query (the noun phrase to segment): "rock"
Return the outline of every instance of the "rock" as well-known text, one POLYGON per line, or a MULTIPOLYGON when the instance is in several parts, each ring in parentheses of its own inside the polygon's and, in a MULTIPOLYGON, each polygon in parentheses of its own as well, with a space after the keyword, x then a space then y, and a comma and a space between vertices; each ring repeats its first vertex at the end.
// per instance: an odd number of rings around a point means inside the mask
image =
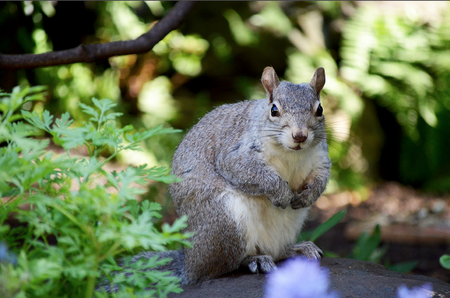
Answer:
MULTIPOLYGON (((368 262, 339 258, 329 258, 325 257, 321 262, 322 266, 329 268, 330 278, 330 291, 337 292, 340 298, 383 298, 396 297, 397 288, 401 285, 405 285, 409 288, 420 286, 426 283, 430 283, 433 288, 434 297, 438 298, 450 297, 450 285, 440 280, 423 276, 399 273, 388 270, 383 265, 368 262)), ((195 297, 195 298, 210 297, 218 298, 227 297, 239 298, 264 297, 265 274, 252 274, 244 270, 240 270, 219 278, 203 282, 197 285, 186 286, 183 293, 169 295, 168 298, 195 297)))
POLYGON ((409 288, 421 286, 426 283, 430 283, 433 287, 434 297, 450 297, 450 285, 440 280, 429 277, 394 272, 387 269, 382 265, 369 262, 359 261, 350 259, 332 258, 324 258, 321 265, 330 268, 330 280, 331 284, 330 289, 339 293, 341 298, 347 297, 351 298, 356 297, 378 298, 383 297, 396 297, 397 288, 401 285, 405 285, 409 288))

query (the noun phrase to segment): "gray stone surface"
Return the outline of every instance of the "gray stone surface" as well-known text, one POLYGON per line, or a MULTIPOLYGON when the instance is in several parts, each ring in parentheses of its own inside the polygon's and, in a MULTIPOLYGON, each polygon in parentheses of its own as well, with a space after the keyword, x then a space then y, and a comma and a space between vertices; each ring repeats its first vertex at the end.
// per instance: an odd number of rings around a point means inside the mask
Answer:
MULTIPOLYGON (((410 288, 420 286, 426 283, 431 283, 433 288, 434 297, 439 298, 450 297, 450 284, 444 282, 433 278, 415 275, 398 273, 385 269, 382 265, 349 259, 333 258, 325 258, 322 260, 321 265, 330 268, 330 290, 338 293, 340 298, 385 298, 396 297, 396 292, 398 287, 403 284, 410 288)), ((266 278, 264 274, 255 275, 244 271, 238 271, 223 277, 208 281, 195 285, 185 287, 183 293, 169 295, 170 298, 187 297, 194 297, 199 298, 206 297, 210 298, 235 297, 233 298, 264 297, 264 286, 266 278)))

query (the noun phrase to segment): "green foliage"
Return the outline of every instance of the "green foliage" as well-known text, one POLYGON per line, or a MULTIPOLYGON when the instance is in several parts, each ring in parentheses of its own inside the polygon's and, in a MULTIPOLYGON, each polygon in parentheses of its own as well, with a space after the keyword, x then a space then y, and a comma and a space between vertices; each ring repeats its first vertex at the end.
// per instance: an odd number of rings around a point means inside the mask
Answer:
MULTIPOLYGON (((447 82, 450 75, 449 51, 450 47, 450 29, 448 25, 450 18, 448 6, 443 9, 435 22, 427 23, 420 18, 408 15, 388 15, 368 4, 357 10, 354 16, 347 22, 342 35, 342 46, 340 50, 342 58, 341 74, 348 81, 355 84, 361 91, 363 97, 376 101, 378 105, 388 110, 395 116, 395 120, 401 128, 401 136, 398 136, 400 151, 398 155, 399 180, 404 183, 418 186, 437 191, 448 191, 450 186, 448 182, 450 178, 449 174, 450 163, 446 157, 448 149, 447 135, 449 124, 450 106, 447 99, 450 92, 447 82), (413 162, 421 159, 420 163, 413 162)), ((396 127, 388 127, 393 131, 396 127)))
MULTIPOLYGON (((372 233, 370 234, 366 232, 362 233, 358 239, 357 242, 353 248, 353 250, 349 257, 355 259, 364 261, 368 261, 377 263, 381 263, 382 258, 386 253, 388 249, 388 245, 381 246, 381 230, 379 225, 376 225, 372 233)), ((409 261, 395 264, 391 264, 388 260, 384 265, 389 269, 393 271, 405 273, 411 271, 417 266, 418 262, 417 260, 412 260, 414 261, 409 261)))
POLYGON ((336 213, 326 221, 317 227, 314 231, 310 231, 304 232, 300 235, 298 240, 296 241, 306 240, 313 241, 313 242, 326 232, 332 228, 341 221, 344 216, 345 216, 347 212, 347 208, 336 213))
POLYGON ((0 237, 17 257, 17 265, 0 263, 0 286, 2 297, 94 297, 105 297, 109 295, 93 292, 97 279, 103 274, 118 285, 120 291, 113 297, 147 297, 153 294, 164 298, 169 292, 179 292, 178 279, 166 273, 140 270, 154 267, 162 263, 153 259, 131 265, 127 269, 117 266, 113 258, 122 254, 144 250, 164 251, 167 245, 178 243, 186 245, 188 235, 179 233, 186 225, 186 218, 179 218, 173 226, 163 225, 161 233, 155 225, 153 220, 160 217, 161 205, 147 201, 137 204, 137 196, 145 192, 142 186, 153 180, 169 183, 176 181, 166 168, 158 167, 149 168, 144 165, 110 173, 104 170, 104 166, 122 150, 138 150, 142 141, 155 135, 179 132, 159 127, 139 134, 130 125, 120 129, 116 127, 117 117, 122 114, 110 111, 117 105, 108 99, 92 99, 93 107, 80 103, 81 110, 91 118, 84 125, 75 128, 68 112, 55 120, 47 110, 40 114, 24 110, 17 112, 27 102, 43 99, 42 86, 22 89, 16 87, 11 94, 2 93, 0 107, 1 113, 0 134, 3 145, 0 149, 0 194, 2 198, 0 205, 0 237), (50 135, 54 144, 61 146, 67 152, 60 156, 48 151, 49 140, 33 138, 43 131, 50 135), (85 157, 74 155, 74 149, 85 146, 89 155, 85 157), (114 152, 104 159, 101 154, 105 149, 114 152), (133 272, 133 278, 127 278, 121 273, 133 272), (10 226, 11 219, 17 220, 19 225, 10 226), (151 284, 152 291, 144 291, 151 284), (17 120, 24 119, 30 124, 17 120))
POLYGON ((414 260, 412 261, 408 261, 395 264, 391 264, 388 262, 384 263, 385 267, 392 271, 403 273, 407 273, 412 271, 415 267, 416 268, 419 262, 418 260, 414 260))
MULTIPOLYGON (((182 26, 168 35, 147 54, 114 57, 105 62, 59 66, 23 71, 1 72, 8 91, 15 85, 48 85, 51 97, 44 103, 35 104, 34 110, 41 112, 46 108, 52 113, 41 113, 46 133, 52 135, 54 143, 70 147, 89 139, 88 145, 84 144, 91 155, 98 159, 105 154, 115 154, 107 135, 99 148, 97 122, 81 126, 81 122, 96 115, 83 113, 78 102, 88 105, 91 97, 110 98, 124 114, 123 127, 130 123, 146 130, 167 122, 176 127, 189 128, 208 111, 219 104, 251 98, 262 98, 265 93, 259 80, 263 67, 273 65, 280 77, 298 83, 308 81, 317 66, 326 68, 327 82, 321 96, 327 119, 329 147, 333 166, 327 192, 335 192, 346 188, 364 190, 372 178, 377 182, 384 164, 389 164, 388 173, 396 173, 388 179, 430 190, 448 191, 450 186, 450 160, 448 156, 450 121, 450 12, 448 3, 433 9, 435 3, 430 3, 423 11, 409 4, 402 14, 399 2, 387 9, 375 3, 362 4, 335 1, 313 2, 236 2, 204 2, 194 8, 182 26), (70 127, 81 128, 67 139, 51 127, 50 114, 60 115, 67 110, 74 121, 70 127), (394 117, 390 123, 378 113, 381 108, 394 117), (391 158, 382 157, 383 147, 392 154, 391 158)), ((6 29, 0 40, 0 53, 33 53, 72 47, 80 43, 105 42, 134 38, 146 31, 173 7, 172 2, 85 2, 78 5, 61 2, 56 6, 47 1, 0 2, 0 24, 6 29), (70 15, 92 16, 71 34, 66 34, 64 25, 70 15)), ((169 165, 173 150, 183 136, 171 133, 168 138, 158 135, 145 140, 146 162, 157 165, 169 165)), ((41 150, 25 137, 38 133, 36 127, 14 122, 7 132, 2 124, 0 134, 1 143, 12 133, 28 155, 41 150)), ((0 189, 7 189, 7 172, 0 171, 0 189)), ((128 149, 115 155, 129 162, 136 153, 127 156, 128 149)), ((117 131, 107 124, 104 128, 112 137, 117 131)), ((107 183, 112 184, 120 177, 111 174, 107 183)), ((13 122, 23 116, 18 113, 11 116, 13 122)), ((67 120, 61 115, 61 133, 67 120)), ((11 156, 1 156, 2 162, 7 163, 11 156)), ((123 146, 132 141, 125 136, 123 146)), ((128 179, 124 172, 120 179, 128 179)), ((15 188, 9 195, 21 190, 15 188)))
POLYGON ((441 266, 445 268, 450 270, 450 255, 444 254, 446 255, 441 256, 439 261, 440 261, 441 266))
POLYGON ((382 257, 385 253, 388 247, 386 246, 379 248, 381 241, 381 233, 379 225, 377 225, 374 230, 370 235, 366 232, 362 233, 354 247, 350 257, 358 260, 375 262, 378 263, 380 262, 382 257))
MULTIPOLYGON (((373 178, 379 178, 385 164, 390 164, 393 177, 381 177, 432 190, 446 191, 450 184, 450 163, 446 157, 450 124, 450 88, 447 83, 450 77, 449 6, 432 3, 419 13, 413 13, 421 6, 395 4, 395 9, 386 9, 376 2, 361 5, 350 2, 300 2, 206 2, 192 10, 184 25, 169 34, 147 54, 114 57, 103 63, 66 65, 7 73, 9 88, 16 84, 24 85, 47 84, 52 97, 44 104, 38 104, 35 110, 42 111, 46 108, 56 116, 68 111, 76 123, 92 116, 81 112, 77 103, 89 104, 89 97, 110 98, 124 113, 123 124, 148 129, 168 122, 177 127, 188 128, 207 111, 222 103, 264 96, 265 92, 260 83, 261 69, 269 64, 275 67, 280 77, 297 83, 309 81, 315 68, 322 65, 326 70, 327 79, 322 98, 329 128, 330 156, 334 164, 328 191, 333 192, 344 188, 361 189, 373 178), (393 117, 392 124, 378 114, 380 108, 393 117), (389 146, 393 156, 387 158, 379 152, 389 146), (401 129, 400 135, 387 136, 397 129, 401 129)), ((42 2, 0 3, 0 23, 8 29, 0 42, 0 53, 26 52, 30 53, 74 47, 80 43, 105 42, 135 38, 146 31, 173 7, 172 2, 87 2, 76 4, 42 2), (61 34, 59 28, 74 11, 90 17, 72 34, 61 34)), ((175 146, 182 136, 173 134, 164 138, 157 137, 146 140, 147 164, 168 166, 175 146)), ((130 159, 126 154, 117 158, 130 159)))
MULTIPOLYGON (((387 253, 388 246, 386 245, 381 246, 381 231, 379 225, 377 225, 372 233, 370 234, 366 232, 362 233, 354 247, 352 253, 348 256, 351 258, 364 261, 368 261, 377 263, 381 263, 383 256, 387 253)), ((331 217, 312 231, 303 231, 297 240, 297 242, 306 240, 311 241, 315 241, 326 232, 332 228, 341 221, 346 214, 347 208, 338 212, 331 217)), ((417 266, 418 262, 417 260, 413 260, 413 261, 391 264, 387 261, 384 265, 389 269, 393 271, 406 273, 411 271, 417 266)), ((324 254, 329 257, 338 257, 340 256, 332 252, 325 251, 324 254)), ((449 257, 446 261, 444 255, 441 259, 441 264, 448 263, 450 259, 449 257)))
POLYGON ((342 218, 346 215, 347 211, 347 209, 345 209, 340 211, 335 214, 325 222, 323 223, 315 229, 311 235, 310 240, 310 241, 314 241, 318 238, 323 234, 329 230, 342 220, 342 218))

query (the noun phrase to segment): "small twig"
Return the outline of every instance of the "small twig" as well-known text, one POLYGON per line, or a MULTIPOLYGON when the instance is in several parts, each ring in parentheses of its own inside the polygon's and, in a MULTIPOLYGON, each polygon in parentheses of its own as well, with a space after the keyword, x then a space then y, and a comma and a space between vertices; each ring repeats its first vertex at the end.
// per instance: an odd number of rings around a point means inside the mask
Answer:
POLYGON ((189 12, 190 12, 195 3, 190 1, 180 1, 171 9, 165 17, 155 24, 151 30, 134 40, 109 42, 101 44, 80 45, 75 48, 60 51, 56 51, 40 54, 20 54, 14 55, 0 54, 0 68, 10 68, 14 69, 27 68, 34 68, 50 66, 70 64, 80 62, 93 62, 106 59, 110 57, 115 56, 144 53, 149 51, 170 32, 180 26, 189 12))

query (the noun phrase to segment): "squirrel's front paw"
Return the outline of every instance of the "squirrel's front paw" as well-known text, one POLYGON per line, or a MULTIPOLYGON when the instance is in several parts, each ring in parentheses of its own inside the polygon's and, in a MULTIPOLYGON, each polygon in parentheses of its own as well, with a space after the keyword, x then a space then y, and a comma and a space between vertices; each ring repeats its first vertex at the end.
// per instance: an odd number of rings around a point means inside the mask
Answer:
POLYGON ((270 200, 275 207, 280 207, 284 209, 291 203, 294 197, 294 194, 289 187, 287 183, 283 181, 282 180, 281 185, 276 194, 276 195, 269 197, 270 200))
POLYGON ((318 192, 314 189, 313 185, 308 183, 304 186, 303 187, 301 192, 295 191, 294 192, 294 198, 291 200, 290 205, 292 209, 296 209, 305 208, 313 205, 317 200, 320 195, 318 195, 318 192))

